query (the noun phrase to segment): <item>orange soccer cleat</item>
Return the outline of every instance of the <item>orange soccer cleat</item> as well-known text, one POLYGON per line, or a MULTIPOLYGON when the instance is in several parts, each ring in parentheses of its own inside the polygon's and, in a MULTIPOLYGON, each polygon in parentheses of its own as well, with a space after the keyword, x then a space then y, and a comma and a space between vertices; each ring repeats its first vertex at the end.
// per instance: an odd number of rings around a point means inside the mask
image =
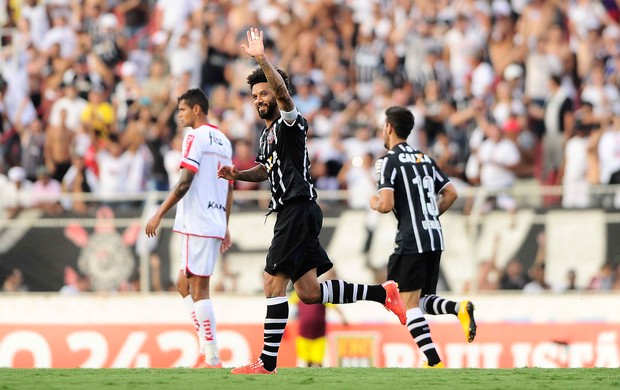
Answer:
POLYGON ((235 368, 231 370, 231 374, 247 374, 251 375, 256 374, 277 374, 277 368, 272 371, 269 371, 264 368, 264 364, 260 358, 258 358, 255 363, 251 363, 245 366, 235 368))
POLYGON ((383 283, 382 285, 386 291, 386 296, 385 305, 386 309, 396 314, 400 321, 402 325, 406 325, 406 310, 398 289, 398 284, 395 282, 390 280, 383 283))

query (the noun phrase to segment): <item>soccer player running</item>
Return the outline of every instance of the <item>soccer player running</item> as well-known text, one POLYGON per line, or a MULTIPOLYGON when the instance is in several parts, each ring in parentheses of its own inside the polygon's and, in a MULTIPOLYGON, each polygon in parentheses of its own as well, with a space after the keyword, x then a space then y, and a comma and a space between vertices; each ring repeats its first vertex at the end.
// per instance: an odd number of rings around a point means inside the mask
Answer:
POLYGON ((226 136, 216 128, 207 123, 207 116, 209 105, 206 95, 200 89, 190 89, 178 98, 178 118, 182 126, 192 128, 184 137, 180 164, 181 168, 180 178, 152 218, 148 221, 145 231, 147 236, 154 237, 163 216, 178 203, 173 227, 173 231, 181 234, 181 254, 182 266, 177 277, 177 288, 184 300, 187 309, 191 316, 199 338, 199 356, 193 368, 211 368, 222 367, 217 346, 215 316, 209 290, 210 280, 219 253, 228 250, 230 246, 230 235, 228 229, 228 221, 232 205, 232 182, 216 178, 218 167, 232 163, 232 146, 226 136))
POLYGON ((242 45, 248 55, 254 58, 260 66, 247 79, 259 117, 266 121, 261 135, 257 159, 258 165, 250 169, 239 171, 233 165, 219 168, 218 176, 225 179, 258 182, 269 180, 271 191, 270 212, 277 212, 274 234, 267 256, 264 271, 264 292, 267 299, 267 307, 264 325, 264 344, 260 357, 248 365, 232 369, 232 374, 275 374, 279 349, 289 314, 289 307, 285 290, 291 280, 298 297, 305 303, 327 303, 342 304, 365 300, 378 302, 397 315, 401 323, 405 325, 405 310, 395 282, 389 280, 381 285, 352 284, 341 280, 329 280, 319 283, 317 277, 334 266, 319 241, 323 215, 316 201, 317 196, 309 171, 310 165, 306 145, 308 126, 306 119, 298 112, 290 95, 287 74, 273 66, 265 56, 262 31, 252 28, 247 33, 248 45, 242 45))
POLYGON ((404 107, 392 106, 385 111, 386 117, 383 127, 383 137, 388 153, 377 161, 378 193, 370 198, 370 207, 382 213, 394 212, 398 222, 394 253, 389 257, 387 276, 399 284, 401 295, 406 307, 406 319, 408 330, 422 352, 426 355, 427 361, 423 364, 423 368, 444 368, 431 337, 429 326, 423 314, 453 314, 459 318, 468 342, 472 342, 476 334, 476 325, 474 319, 474 305, 469 301, 454 302, 435 295, 438 280, 441 254, 444 249, 444 239, 439 218, 453 203, 457 197, 456 190, 447 177, 430 157, 408 145, 405 141, 414 127, 414 115, 404 107))

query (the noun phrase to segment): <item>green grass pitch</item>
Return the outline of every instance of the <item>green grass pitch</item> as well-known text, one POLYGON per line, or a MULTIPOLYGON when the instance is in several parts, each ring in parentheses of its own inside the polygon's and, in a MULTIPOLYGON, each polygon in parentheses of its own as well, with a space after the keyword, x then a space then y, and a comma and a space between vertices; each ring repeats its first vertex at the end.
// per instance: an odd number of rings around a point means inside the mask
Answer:
POLYGON ((167 390, 222 389, 230 390, 241 389, 257 390, 262 389, 276 390, 311 389, 329 390, 334 389, 387 389, 391 390, 410 389, 468 389, 529 390, 548 389, 591 390, 620 389, 620 369, 601 368, 549 369, 528 368, 512 369, 452 369, 438 370, 379 368, 281 368, 276 375, 231 375, 228 369, 21 369, 1 368, 0 373, 0 390, 51 389, 63 390, 78 389, 98 390, 103 389, 120 390, 163 389, 167 390))

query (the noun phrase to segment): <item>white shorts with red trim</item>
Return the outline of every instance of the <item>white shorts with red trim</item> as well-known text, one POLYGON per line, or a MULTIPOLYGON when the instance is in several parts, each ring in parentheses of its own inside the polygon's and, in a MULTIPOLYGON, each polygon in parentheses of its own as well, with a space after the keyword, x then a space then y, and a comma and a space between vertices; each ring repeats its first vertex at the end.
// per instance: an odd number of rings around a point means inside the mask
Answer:
POLYGON ((222 240, 218 238, 203 237, 185 234, 181 234, 181 263, 180 270, 184 272, 187 277, 191 275, 207 277, 212 275, 219 253, 222 240))

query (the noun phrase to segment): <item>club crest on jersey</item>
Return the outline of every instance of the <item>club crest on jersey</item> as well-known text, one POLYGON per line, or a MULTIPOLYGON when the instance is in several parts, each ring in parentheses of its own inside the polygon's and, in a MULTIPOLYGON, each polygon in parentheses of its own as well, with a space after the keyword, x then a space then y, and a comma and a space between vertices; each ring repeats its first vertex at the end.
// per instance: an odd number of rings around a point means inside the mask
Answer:
POLYGON ((195 137, 193 134, 188 134, 190 135, 187 135, 185 151, 184 152, 183 157, 186 158, 188 157, 189 153, 190 150, 195 137))
POLYGON ((270 128, 267 134, 267 140, 268 144, 272 144, 275 139, 275 131, 273 131, 273 128, 270 128))

